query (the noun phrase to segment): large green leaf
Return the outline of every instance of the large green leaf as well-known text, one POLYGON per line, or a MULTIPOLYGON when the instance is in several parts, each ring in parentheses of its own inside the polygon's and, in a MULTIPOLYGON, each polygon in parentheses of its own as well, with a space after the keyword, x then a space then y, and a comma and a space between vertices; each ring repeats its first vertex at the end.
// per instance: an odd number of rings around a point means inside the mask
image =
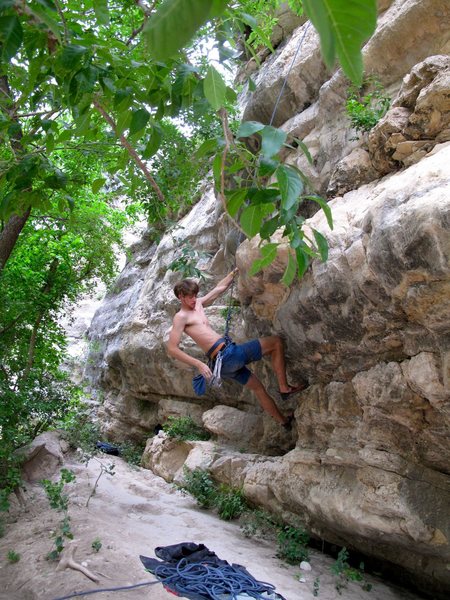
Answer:
POLYGON ((222 77, 219 73, 213 66, 209 66, 208 69, 207 74, 204 80, 204 94, 214 110, 218 110, 223 106, 226 99, 227 87, 222 77))
POLYGON ((228 0, 165 0, 158 8, 155 14, 149 18, 143 32, 150 51, 153 57, 160 60, 168 59, 189 42, 197 30, 210 18, 221 14, 226 6, 228 0))
POLYGON ((1 54, 3 60, 9 61, 16 54, 22 43, 23 37, 23 32, 21 24, 17 16, 13 15, 14 16, 6 16, 0 17, 0 32, 1 54))
POLYGON ((377 6, 376 0, 303 0, 303 5, 307 15, 317 30, 320 36, 322 52, 326 65, 332 67, 336 54, 344 72, 356 85, 360 86, 362 82, 363 68, 361 49, 363 43, 368 39, 375 29, 376 24, 377 6))
POLYGON ((319 204, 325 214, 330 229, 333 229, 333 221, 331 209, 325 199, 319 196, 312 195, 308 195, 303 198, 311 200, 319 204))
POLYGON ((93 1, 96 18, 99 25, 108 25, 110 20, 109 15, 108 4, 107 0, 97 0, 93 1))
POLYGON ((328 244, 327 240, 320 232, 313 228, 313 232, 316 243, 321 257, 321 259, 324 263, 328 258, 328 244))
POLYGON ((240 220, 240 223, 245 233, 250 237, 254 237, 260 231, 262 224, 264 218, 271 213, 272 213, 275 208, 274 204, 259 204, 257 205, 250 205, 243 210, 240 220))
POLYGON ((298 174, 295 170, 286 165, 280 165, 277 169, 276 174, 282 199, 282 208, 287 211, 294 206, 303 190, 303 183, 298 174))
POLYGON ((256 121, 248 121, 241 123, 236 135, 238 137, 236 138, 247 137, 251 135, 264 129, 265 125, 256 121))
POLYGON ((254 275, 264 268, 270 265, 275 259, 277 254, 278 243, 269 243, 259 249, 262 256, 262 258, 254 261, 249 270, 249 275, 252 276, 254 275))
POLYGON ((308 256, 301 247, 299 247, 295 249, 297 261, 298 273, 299 279, 303 276, 307 269, 309 265, 310 260, 308 256))
POLYGON ((62 51, 58 61, 59 64, 64 70, 71 71, 78 67, 82 61, 83 57, 88 51, 86 47, 78 45, 72 44, 65 47, 62 51))
POLYGON ((279 129, 275 128, 271 126, 265 126, 260 132, 262 139, 262 145, 261 152, 265 157, 270 158, 277 154, 283 145, 287 137, 287 133, 279 129))
POLYGON ((296 260, 295 260, 292 255, 290 251, 288 254, 288 263, 282 278, 282 283, 287 286, 290 286, 294 279, 296 274, 297 266, 296 260))
POLYGON ((134 135, 134 134, 139 132, 145 128, 148 122, 150 117, 150 113, 144 108, 140 108, 132 112, 132 116, 130 126, 130 135, 134 135))
POLYGON ((245 187, 244 189, 239 189, 234 191, 227 195, 227 199, 226 203, 227 209, 230 215, 234 217, 243 203, 247 195, 248 191, 245 187))

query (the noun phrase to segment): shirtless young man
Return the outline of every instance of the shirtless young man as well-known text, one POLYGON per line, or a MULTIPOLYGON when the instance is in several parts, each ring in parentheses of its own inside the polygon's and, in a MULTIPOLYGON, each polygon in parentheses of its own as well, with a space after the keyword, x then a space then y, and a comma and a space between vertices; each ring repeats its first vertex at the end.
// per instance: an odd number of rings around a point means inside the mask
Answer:
POLYGON ((167 351, 170 356, 196 368, 208 381, 213 375, 208 365, 182 351, 179 346, 183 332, 192 338, 211 360, 222 350, 223 359, 221 373, 222 378, 233 379, 254 392, 262 408, 283 426, 290 426, 293 416, 286 417, 281 414, 275 403, 259 380, 245 365, 258 360, 264 355, 270 354, 273 368, 277 378, 281 397, 286 399, 289 395, 304 389, 304 385, 294 388, 287 383, 282 339, 278 336, 263 337, 243 344, 229 343, 211 328, 203 308, 210 305, 229 288, 237 271, 236 269, 219 282, 217 286, 204 296, 198 298, 199 287, 194 280, 184 279, 174 287, 174 293, 181 303, 181 307, 174 317, 172 327, 167 344, 167 351))

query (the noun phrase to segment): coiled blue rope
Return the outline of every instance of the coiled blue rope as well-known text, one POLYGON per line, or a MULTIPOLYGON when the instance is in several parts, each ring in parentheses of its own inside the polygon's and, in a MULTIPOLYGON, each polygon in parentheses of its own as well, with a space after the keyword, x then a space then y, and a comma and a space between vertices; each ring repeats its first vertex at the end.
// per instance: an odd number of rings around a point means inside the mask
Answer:
POLYGON ((145 582, 133 585, 84 591, 53 599, 54 600, 68 600, 72 598, 104 592, 109 592, 133 589, 139 587, 161 583, 176 589, 177 593, 192 599, 193 594, 206 600, 237 600, 244 595, 257 600, 285 600, 283 596, 275 592, 275 588, 272 584, 256 580, 242 567, 227 564, 218 566, 212 563, 188 563, 184 558, 174 565, 162 564, 155 567, 154 574, 159 581, 145 582))
POLYGON ((154 575, 164 583, 171 582, 178 593, 189 598, 189 594, 202 594, 206 599, 217 600, 236 600, 242 593, 257 600, 284 600, 280 594, 275 593, 275 585, 257 580, 242 567, 227 564, 219 566, 213 563, 187 563, 184 558, 175 565, 160 565, 155 568, 154 575))

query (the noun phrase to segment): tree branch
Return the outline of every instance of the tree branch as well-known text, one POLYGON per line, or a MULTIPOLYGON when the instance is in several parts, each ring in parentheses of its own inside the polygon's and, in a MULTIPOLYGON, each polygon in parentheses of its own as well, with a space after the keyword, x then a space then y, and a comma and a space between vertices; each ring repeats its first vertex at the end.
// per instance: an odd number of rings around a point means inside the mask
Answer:
POLYGON ((154 179, 144 163, 127 139, 123 134, 118 134, 116 124, 113 119, 100 104, 98 100, 94 100, 93 104, 111 127, 118 138, 121 144, 128 152, 130 156, 142 172, 147 180, 155 191, 159 199, 163 202, 165 202, 165 198, 161 190, 154 179))
POLYGON ((222 153, 221 163, 220 184, 219 197, 224 209, 225 214, 238 229, 247 237, 247 235, 240 225, 238 221, 231 216, 227 210, 225 196, 225 167, 227 155, 231 145, 234 145, 234 138, 228 124, 228 114, 226 109, 222 108, 217 112, 221 120, 225 143, 223 152, 222 153))

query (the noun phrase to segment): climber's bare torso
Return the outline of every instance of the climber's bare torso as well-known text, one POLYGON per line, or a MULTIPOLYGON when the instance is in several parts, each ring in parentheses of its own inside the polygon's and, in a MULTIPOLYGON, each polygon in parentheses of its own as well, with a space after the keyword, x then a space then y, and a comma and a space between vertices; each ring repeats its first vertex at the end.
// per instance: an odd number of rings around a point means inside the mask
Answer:
POLYGON ((185 333, 206 353, 221 336, 213 330, 205 313, 202 298, 193 297, 186 301, 187 306, 183 306, 174 318, 173 326, 179 331, 180 330, 185 333))

